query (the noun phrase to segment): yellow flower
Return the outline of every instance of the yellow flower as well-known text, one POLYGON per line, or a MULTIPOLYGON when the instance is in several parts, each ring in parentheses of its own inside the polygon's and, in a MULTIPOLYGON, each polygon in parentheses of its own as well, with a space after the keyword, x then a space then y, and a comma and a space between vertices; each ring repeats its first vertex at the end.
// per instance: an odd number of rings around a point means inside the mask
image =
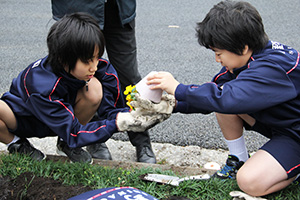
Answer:
POLYGON ((130 107, 131 110, 136 110, 131 106, 130 102, 127 102, 126 105, 130 107))
POLYGON ((130 86, 127 86, 124 92, 124 93, 126 96, 126 101, 127 99, 126 105, 128 105, 131 109, 135 110, 134 109, 130 104, 131 101, 135 100, 135 94, 137 93, 136 86, 128 85, 130 86))
POLYGON ((127 86, 125 91, 124 92, 125 95, 127 95, 132 92, 132 91, 135 87, 135 84, 134 86, 130 85, 128 86, 127 86))
POLYGON ((130 94, 126 96, 126 100, 128 101, 131 100, 131 95, 130 94))

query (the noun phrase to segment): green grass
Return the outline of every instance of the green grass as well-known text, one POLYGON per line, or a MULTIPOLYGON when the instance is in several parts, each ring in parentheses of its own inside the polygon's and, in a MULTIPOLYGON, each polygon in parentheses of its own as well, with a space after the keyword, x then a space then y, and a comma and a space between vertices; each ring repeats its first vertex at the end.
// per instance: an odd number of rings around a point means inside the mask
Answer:
MULTIPOLYGON (((100 188, 126 186, 134 187, 144 191, 160 199, 166 198, 170 196, 177 196, 186 197, 193 200, 202 199, 212 200, 225 199, 233 199, 229 196, 229 192, 235 190, 239 190, 235 180, 218 180, 214 179, 196 182, 192 181, 183 182, 178 187, 160 184, 153 182, 146 182, 139 179, 139 176, 148 173, 156 173, 160 174, 173 175, 177 176, 173 171, 162 171, 158 169, 149 168, 125 170, 121 168, 115 169, 94 165, 75 163, 67 163, 47 161, 38 162, 31 160, 28 156, 2 154, 0 157, 0 175, 14 178, 25 172, 33 172, 37 176, 41 176, 55 179, 61 181, 63 184, 72 185, 82 184, 86 186, 89 186, 95 189, 100 188)), ((284 199, 300 199, 300 186, 295 185, 291 185, 282 191, 264 197, 266 198, 279 200, 284 199)))

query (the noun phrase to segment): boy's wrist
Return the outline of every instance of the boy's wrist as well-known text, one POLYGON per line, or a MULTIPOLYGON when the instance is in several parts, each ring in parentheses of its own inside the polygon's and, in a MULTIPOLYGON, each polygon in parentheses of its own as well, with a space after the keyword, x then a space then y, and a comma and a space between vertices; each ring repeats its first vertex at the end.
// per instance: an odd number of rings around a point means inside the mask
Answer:
POLYGON ((177 89, 180 84, 178 81, 175 87, 173 95, 175 96, 176 92, 177 89))

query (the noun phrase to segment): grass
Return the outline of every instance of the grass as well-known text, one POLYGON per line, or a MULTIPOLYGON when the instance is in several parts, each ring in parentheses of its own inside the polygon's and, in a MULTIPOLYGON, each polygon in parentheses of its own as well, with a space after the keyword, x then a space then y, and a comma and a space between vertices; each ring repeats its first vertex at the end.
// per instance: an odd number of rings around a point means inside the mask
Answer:
MULTIPOLYGON (((121 168, 115 169, 94 165, 75 163, 67 163, 48 161, 37 162, 32 160, 29 157, 20 155, 2 154, 0 157, 0 175, 14 178, 25 172, 33 172, 37 176, 41 176, 55 179, 61 181, 63 184, 72 185, 82 184, 86 186, 89 186, 95 189, 100 188, 126 186, 134 187, 144 191, 160 199, 166 198, 170 196, 179 196, 188 198, 192 200, 205 199, 209 200, 228 199, 233 199, 229 196, 229 192, 235 190, 239 190, 235 180, 220 180, 214 179, 203 181, 189 181, 181 183, 178 187, 160 184, 153 182, 146 182, 139 179, 139 176, 148 173, 153 173, 171 175, 177 176, 173 171, 162 171, 158 169, 149 168, 125 170, 121 168)), ((279 192, 264 197, 266 198, 279 200, 284 199, 300 199, 300 187, 294 184, 279 192)))

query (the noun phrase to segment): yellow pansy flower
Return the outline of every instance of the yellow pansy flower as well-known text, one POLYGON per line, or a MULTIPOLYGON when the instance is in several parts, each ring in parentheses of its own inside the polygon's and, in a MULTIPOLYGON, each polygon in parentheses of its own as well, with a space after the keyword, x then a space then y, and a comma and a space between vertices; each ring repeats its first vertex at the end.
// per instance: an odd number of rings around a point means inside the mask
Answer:
POLYGON ((127 86, 124 92, 125 95, 127 95, 132 92, 132 91, 135 87, 135 84, 134 86, 130 85, 128 86, 127 86))
POLYGON ((131 101, 135 100, 135 94, 137 93, 136 86, 128 85, 130 86, 127 86, 124 92, 124 93, 126 96, 126 101, 127 99, 126 105, 127 105, 133 110, 135 110, 130 104, 131 101))

